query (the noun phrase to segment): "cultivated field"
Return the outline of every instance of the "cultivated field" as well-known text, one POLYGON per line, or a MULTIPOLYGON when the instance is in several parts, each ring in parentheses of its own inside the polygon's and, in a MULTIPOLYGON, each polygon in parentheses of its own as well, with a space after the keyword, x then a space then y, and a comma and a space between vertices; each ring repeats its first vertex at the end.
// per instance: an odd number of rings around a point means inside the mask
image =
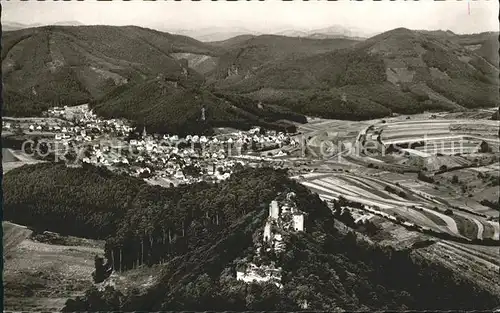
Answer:
POLYGON ((440 241, 435 244, 425 248, 415 251, 429 259, 441 262, 445 266, 468 277, 472 280, 477 282, 493 292, 498 294, 500 291, 500 286, 498 283, 498 275, 500 268, 500 260, 498 257, 499 247, 490 247, 457 243, 449 241, 440 241))
POLYGON ((4 309, 9 310, 42 311, 58 311, 63 307, 65 302, 68 298, 80 295, 92 284, 91 274, 94 269, 94 254, 103 254, 103 242, 74 238, 68 238, 66 245, 38 242, 31 237, 32 231, 22 226, 6 222, 2 223, 4 234, 3 242, 4 248, 4 309))
POLYGON ((490 239, 499 240, 498 211, 480 203, 487 192, 491 200, 496 193, 491 190, 490 184, 493 179, 488 174, 496 169, 499 156, 495 149, 495 144, 499 139, 492 136, 492 128, 499 126, 498 121, 450 118, 433 114, 421 114, 408 118, 404 116, 362 122, 332 121, 320 119, 314 119, 299 129, 319 147, 322 140, 331 140, 336 137, 350 138, 353 144, 367 140, 380 141, 386 148, 391 144, 399 145, 406 143, 421 142, 415 146, 403 149, 402 152, 385 154, 384 148, 367 155, 367 149, 355 155, 352 151, 345 150, 328 160, 312 162, 317 172, 298 175, 293 177, 326 200, 336 199, 340 196, 352 201, 364 204, 369 211, 365 214, 384 216, 388 220, 410 223, 458 237, 470 239, 490 239), (480 171, 486 178, 472 186, 462 186, 454 181, 453 175, 458 175, 464 181, 470 180, 469 176, 477 176, 480 171), (433 173, 444 169, 444 173, 436 175, 434 183, 425 182, 417 178, 417 171, 429 171, 431 178, 433 173), (479 152, 483 141, 493 148, 491 152, 479 152), (446 169, 458 169, 447 172, 446 169), (480 125, 472 128, 472 124, 480 125))
MULTIPOLYGON (((442 213, 449 207, 446 201, 429 190, 420 182, 398 174, 380 172, 378 177, 357 173, 353 174, 343 173, 320 173, 306 174, 296 178, 305 186, 319 194, 322 199, 329 200, 335 199, 341 196, 349 200, 361 203, 373 209, 391 216, 400 218, 411 223, 454 235, 471 239, 480 239, 487 238, 498 239, 500 229, 482 217, 455 210, 451 216, 442 213)), ((475 207, 466 207, 472 210, 484 207, 477 203, 475 207)))
POLYGON ((460 243, 447 240, 437 239, 428 235, 417 232, 411 232, 403 227, 383 218, 376 216, 370 220, 380 226, 382 230, 376 235, 370 238, 380 244, 389 246, 399 249, 411 249, 412 253, 441 264, 465 276, 481 285, 494 293, 500 293, 500 286, 496 283, 500 264, 498 256, 499 252, 499 247, 460 243), (414 244, 421 242, 427 243, 422 247, 415 247, 414 244))
POLYGON ((497 151, 500 143, 498 136, 499 121, 485 120, 475 120, 472 123, 470 120, 450 119, 435 119, 417 120, 412 119, 408 120, 400 121, 378 125, 373 131, 379 131, 382 143, 387 146, 391 144, 400 145, 406 143, 415 143, 420 141, 424 141, 426 145, 415 148, 417 150, 433 154, 439 153, 443 154, 472 153, 478 151, 480 143, 484 141, 489 144, 493 151, 497 151))
POLYGON ((6 148, 2 148, 2 168, 4 174, 13 169, 22 166, 26 164, 32 164, 37 163, 42 161, 34 159, 20 151, 15 150, 6 148))
POLYGON ((12 153, 10 149, 2 148, 2 162, 4 163, 11 162, 15 162, 20 160, 12 153))

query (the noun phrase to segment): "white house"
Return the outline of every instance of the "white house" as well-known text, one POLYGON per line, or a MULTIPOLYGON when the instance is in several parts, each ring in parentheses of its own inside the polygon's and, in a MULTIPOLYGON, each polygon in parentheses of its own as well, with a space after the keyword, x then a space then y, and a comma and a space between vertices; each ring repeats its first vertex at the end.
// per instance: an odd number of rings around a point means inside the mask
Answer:
POLYGON ((269 216, 273 219, 278 219, 279 215, 279 208, 278 203, 276 200, 272 200, 269 206, 269 216))
POLYGON ((293 226, 294 230, 299 231, 303 231, 304 229, 304 215, 300 214, 298 214, 293 216, 293 226))
POLYGON ((271 225, 269 221, 266 223, 264 228, 263 239, 266 242, 272 240, 271 227, 271 225))
POLYGON ((250 135, 251 134, 259 133, 260 131, 260 127, 256 127, 249 130, 250 135))

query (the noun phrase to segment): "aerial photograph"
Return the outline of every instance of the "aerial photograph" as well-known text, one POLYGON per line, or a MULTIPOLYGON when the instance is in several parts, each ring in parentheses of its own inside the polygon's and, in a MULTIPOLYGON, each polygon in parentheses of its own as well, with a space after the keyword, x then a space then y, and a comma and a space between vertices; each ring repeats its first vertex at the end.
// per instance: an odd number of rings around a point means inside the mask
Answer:
POLYGON ((3 312, 29 312, 290 311, 327 312, 471 311, 500 312, 500 128, 499 1, 451 1, 21 1, 1 1, 1 100, 3 312))

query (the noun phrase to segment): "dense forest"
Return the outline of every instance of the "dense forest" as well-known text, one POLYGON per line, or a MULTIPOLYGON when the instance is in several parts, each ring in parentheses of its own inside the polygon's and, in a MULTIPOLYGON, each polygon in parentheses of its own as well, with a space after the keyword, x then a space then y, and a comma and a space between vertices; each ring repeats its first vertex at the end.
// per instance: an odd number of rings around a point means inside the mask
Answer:
POLYGON ((176 255, 182 254, 208 239, 206 232, 217 233, 244 215, 263 208, 270 202, 279 189, 284 188, 294 182, 287 180, 284 172, 273 171, 269 174, 269 169, 242 169, 226 181, 219 184, 202 183, 166 189, 158 186, 150 186, 141 180, 124 175, 116 175, 103 168, 86 165, 80 168, 69 168, 62 164, 41 163, 12 170, 4 177, 4 219, 25 225, 40 231, 47 230, 58 232, 62 234, 91 238, 106 239, 106 253, 108 258, 114 260, 114 268, 124 270, 145 264, 152 264, 162 262, 176 255))
POLYGON ((286 234, 287 248, 283 253, 269 253, 269 261, 275 261, 283 267, 282 290, 272 283, 260 284, 246 284, 235 279, 235 270, 255 256, 252 250, 255 243, 261 241, 262 226, 268 210, 250 212, 207 241, 198 243, 195 248, 163 265, 157 281, 151 288, 142 291, 138 289, 124 293, 108 286, 102 294, 94 288, 90 289, 85 296, 67 302, 65 311, 106 310, 121 310, 125 311, 140 310, 214 310, 281 310, 285 311, 300 310, 305 302, 310 310, 342 311, 347 310, 429 310, 490 309, 500 304, 500 298, 483 291, 470 282, 440 265, 421 258, 408 250, 396 250, 390 247, 381 247, 361 240, 352 231, 345 234, 338 232, 334 226, 336 222, 329 209, 318 197, 307 192, 297 185, 291 189, 296 190, 300 208, 309 213, 306 233, 286 234))
POLYGON ((96 113, 107 118, 123 117, 133 121, 140 127, 144 124, 150 130, 158 133, 197 134, 203 134, 210 133, 214 127, 232 127, 240 129, 249 129, 253 126, 261 126, 279 131, 295 132, 295 126, 288 122, 279 122, 283 120, 287 120, 305 123, 306 119, 303 115, 292 112, 282 107, 269 105, 259 107, 258 102, 242 96, 220 93, 213 93, 208 90, 189 85, 189 80, 181 80, 171 81, 164 78, 156 78, 140 83, 117 87, 112 92, 101 99, 89 103, 96 113), (202 108, 205 108, 205 120, 202 119, 202 108))
POLYGON ((397 251, 388 247, 382 247, 362 241, 353 233, 340 233, 334 225, 343 221, 349 223, 340 201, 334 203, 334 212, 315 194, 288 178, 286 172, 264 168, 258 169, 242 168, 228 180, 219 184, 203 183, 168 189, 150 186, 138 179, 118 175, 95 167, 70 168, 55 164, 39 164, 15 169, 6 174, 4 182, 4 206, 6 219, 33 227, 80 236, 106 238, 106 257, 112 260, 115 270, 120 271, 156 264, 159 270, 153 285, 147 289, 117 290, 109 286, 102 292, 93 287, 83 296, 67 302, 64 311, 134 310, 297 310, 307 301, 308 309, 333 311, 348 310, 435 310, 466 309, 489 310, 500 304, 500 298, 484 291, 473 282, 462 279, 460 275, 419 257, 410 250, 397 251), (268 213, 268 203, 283 191, 295 191, 298 208, 307 213, 305 233, 286 233, 286 250, 269 256, 283 268, 282 289, 272 284, 246 284, 235 279, 235 269, 253 258, 255 242, 260 242, 263 225, 268 213))

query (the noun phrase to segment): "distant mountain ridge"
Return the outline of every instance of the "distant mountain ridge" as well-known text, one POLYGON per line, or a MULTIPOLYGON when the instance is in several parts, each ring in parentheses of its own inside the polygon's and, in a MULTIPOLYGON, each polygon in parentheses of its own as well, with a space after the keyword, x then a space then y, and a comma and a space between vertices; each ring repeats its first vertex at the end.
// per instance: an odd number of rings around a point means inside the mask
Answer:
POLYGON ((80 22, 76 21, 62 21, 51 24, 43 24, 39 23, 29 24, 25 24, 16 22, 6 21, 2 21, 2 27, 3 31, 11 31, 30 28, 45 26, 55 25, 58 26, 83 26, 84 24, 80 22))
POLYGON ((232 60, 230 66, 218 64, 224 68, 230 68, 229 74, 214 83, 215 88, 242 94, 254 99, 281 105, 303 114, 345 119, 360 119, 381 117, 391 112, 406 113, 416 113, 425 110, 456 110, 484 106, 495 106, 498 101, 498 64, 495 60, 498 43, 497 39, 487 35, 463 35, 426 33, 398 28, 339 49, 305 56, 276 59, 265 65, 256 68, 248 75, 248 53, 256 54, 255 49, 239 53, 237 58, 232 60))
POLYGON ((203 42, 210 42, 230 40, 232 38, 244 35, 246 36, 251 35, 255 36, 262 35, 273 35, 291 37, 305 37, 319 39, 350 38, 353 38, 357 40, 362 40, 374 35, 374 33, 369 33, 357 28, 349 28, 338 25, 334 25, 329 27, 309 30, 297 29, 288 29, 277 31, 258 31, 241 27, 231 28, 233 27, 222 27, 195 29, 189 29, 167 30, 170 32, 191 37, 203 42))
POLYGON ((275 33, 275 35, 279 35, 293 37, 304 37, 318 39, 328 39, 341 38, 359 40, 363 40, 369 37, 376 35, 376 33, 369 33, 357 28, 352 28, 345 27, 338 25, 334 25, 329 27, 317 29, 309 30, 287 30, 275 33))
POLYGON ((3 21, 2 22, 2 30, 5 31, 11 31, 28 28, 43 26, 40 24, 24 24, 15 22, 3 21))
POLYGON ((214 27, 216 28, 190 29, 182 29, 172 30, 164 29, 172 33, 191 37, 203 42, 207 42, 222 41, 235 37, 243 35, 259 35, 263 33, 257 31, 244 28, 214 27))
POLYGON ((302 120, 304 115, 346 119, 366 119, 386 116, 392 113, 415 113, 427 110, 462 110, 467 108, 496 106, 498 102, 498 37, 493 33, 462 35, 440 31, 416 31, 400 28, 374 36, 362 41, 347 38, 319 39, 273 35, 242 35, 225 40, 206 43, 187 37, 134 26, 45 26, 4 32, 2 36, 2 60, 4 91, 4 114, 18 116, 37 115, 50 106, 73 105, 90 102, 97 112, 109 117, 126 117, 140 124, 145 122, 158 131, 186 131, 191 127, 205 131, 216 125, 247 127, 252 124, 280 127, 274 123, 281 119, 302 120), (209 117, 205 123, 199 122, 200 110, 205 104, 209 117))
POLYGON ((86 25, 78 21, 61 21, 53 24, 53 25, 60 26, 83 26, 86 25))
POLYGON ((76 105, 89 102, 97 113, 110 118, 119 117, 127 118, 156 132, 209 132, 213 126, 249 127, 257 125, 278 128, 282 126, 275 121, 288 117, 300 121, 306 121, 303 117, 278 107, 257 109, 257 101, 223 97, 223 93, 216 95, 204 87, 205 79, 203 72, 213 70, 223 52, 222 48, 203 43, 189 37, 171 34, 134 26, 47 26, 3 33, 2 61, 4 88, 4 114, 10 116, 36 116, 51 106, 76 105), (201 110, 204 106, 207 111, 207 121, 201 121, 201 110))

